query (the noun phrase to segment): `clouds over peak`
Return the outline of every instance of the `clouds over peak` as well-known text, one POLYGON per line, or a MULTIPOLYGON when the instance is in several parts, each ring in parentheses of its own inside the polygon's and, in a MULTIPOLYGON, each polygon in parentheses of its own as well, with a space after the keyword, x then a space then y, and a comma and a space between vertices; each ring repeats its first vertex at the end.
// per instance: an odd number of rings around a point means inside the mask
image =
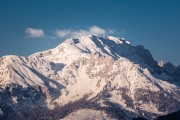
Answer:
POLYGON ((97 26, 92 26, 87 29, 88 30, 80 29, 78 30, 70 29, 56 30, 56 35, 61 38, 76 38, 86 35, 107 35, 115 33, 115 30, 108 29, 104 29, 97 26))
POLYGON ((57 38, 76 38, 87 35, 102 35, 102 36, 104 35, 117 34, 117 31, 116 30, 108 29, 104 29, 97 26, 92 26, 87 29, 59 29, 55 30, 54 34, 45 34, 43 29, 27 28, 25 31, 25 32, 29 39, 30 38, 38 38, 45 37, 50 39, 52 38, 56 39, 57 38))
POLYGON ((43 29, 27 28, 25 31, 25 32, 28 36, 30 38, 38 38, 46 36, 45 35, 43 29))

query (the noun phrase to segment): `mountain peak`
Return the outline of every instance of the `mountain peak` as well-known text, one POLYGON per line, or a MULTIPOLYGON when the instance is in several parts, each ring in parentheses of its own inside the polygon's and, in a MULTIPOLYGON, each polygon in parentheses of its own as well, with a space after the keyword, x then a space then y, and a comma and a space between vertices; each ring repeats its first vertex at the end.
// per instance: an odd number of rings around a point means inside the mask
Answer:
POLYGON ((44 58, 50 60, 54 62, 64 62, 64 64, 70 64, 71 62, 76 60, 82 57, 92 53, 98 54, 101 56, 107 56, 112 57, 112 58, 117 60, 121 57, 125 58, 133 62, 134 63, 141 64, 143 67, 146 63, 146 66, 154 67, 158 66, 157 64, 148 50, 143 48, 143 46, 133 46, 130 41, 126 40, 123 38, 119 38, 111 36, 103 36, 91 35, 87 35, 77 38, 70 38, 66 40, 55 48, 42 52, 37 53, 30 56, 35 56, 40 58, 44 58))
POLYGON ((161 60, 160 60, 158 64, 161 68, 162 67, 167 63, 165 61, 161 60))
POLYGON ((91 35, 87 35, 77 38, 70 38, 64 41, 66 42, 70 42, 76 44, 80 43, 83 44, 90 44, 94 43, 94 44, 98 43, 102 43, 103 41, 104 40, 109 41, 113 41, 118 44, 123 43, 131 44, 130 43, 130 41, 126 40, 123 38, 119 38, 112 36, 105 36, 91 35))

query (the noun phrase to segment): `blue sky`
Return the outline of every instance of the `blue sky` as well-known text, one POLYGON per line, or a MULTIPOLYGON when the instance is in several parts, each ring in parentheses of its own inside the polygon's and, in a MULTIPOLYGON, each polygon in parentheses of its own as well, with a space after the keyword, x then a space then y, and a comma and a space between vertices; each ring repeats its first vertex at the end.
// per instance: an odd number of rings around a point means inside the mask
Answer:
POLYGON ((163 60, 172 62, 176 65, 180 64, 180 16, 180 0, 0 0, 0 56, 12 54, 27 56, 35 52, 36 52, 52 48, 63 42, 64 39, 71 36, 80 36, 79 32, 83 34, 90 34, 95 33, 101 35, 112 35, 120 37, 124 37, 129 40, 135 45, 139 44, 143 45, 150 50, 156 60, 163 60))

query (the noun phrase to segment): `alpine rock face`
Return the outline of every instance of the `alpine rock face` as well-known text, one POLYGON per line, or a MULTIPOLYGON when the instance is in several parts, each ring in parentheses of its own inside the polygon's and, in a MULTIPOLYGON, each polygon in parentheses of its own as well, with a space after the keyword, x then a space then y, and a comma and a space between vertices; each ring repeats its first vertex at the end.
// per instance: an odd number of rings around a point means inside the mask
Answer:
POLYGON ((66 40, 56 48, 33 54, 29 57, 15 56, 14 55, 4 56, 0 58, 0 118, 7 119, 65 119, 63 120, 73 119, 119 119, 130 120, 137 117, 144 117, 150 119, 156 118, 156 117, 174 112, 180 109, 180 91, 179 87, 180 77, 180 68, 174 66, 170 63, 161 62, 159 65, 153 58, 150 52, 142 46, 135 46, 131 45, 131 42, 124 39, 110 36, 103 36, 105 37, 89 35, 74 39, 71 38, 66 40))

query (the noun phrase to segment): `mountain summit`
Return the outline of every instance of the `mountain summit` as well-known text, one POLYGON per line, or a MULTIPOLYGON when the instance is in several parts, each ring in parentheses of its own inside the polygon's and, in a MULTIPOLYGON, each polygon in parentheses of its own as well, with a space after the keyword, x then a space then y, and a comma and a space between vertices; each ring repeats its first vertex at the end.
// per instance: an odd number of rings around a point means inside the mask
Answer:
POLYGON ((179 67, 175 67, 171 63, 160 65, 154 60, 150 52, 142 46, 133 46, 130 41, 124 39, 111 36, 101 36, 89 35, 74 39, 72 38, 66 40, 56 48, 41 52, 35 53, 28 57, 16 56, 5 56, 0 59, 0 118, 9 119, 13 118, 22 119, 33 119, 32 116, 36 119, 40 118, 47 119, 91 119, 88 117, 93 116, 97 119, 124 119, 130 120, 136 117, 143 117, 151 119, 158 116, 174 112, 180 109, 180 94, 179 85, 180 71, 179 67), (35 107, 36 111, 34 113, 33 111, 35 107))

